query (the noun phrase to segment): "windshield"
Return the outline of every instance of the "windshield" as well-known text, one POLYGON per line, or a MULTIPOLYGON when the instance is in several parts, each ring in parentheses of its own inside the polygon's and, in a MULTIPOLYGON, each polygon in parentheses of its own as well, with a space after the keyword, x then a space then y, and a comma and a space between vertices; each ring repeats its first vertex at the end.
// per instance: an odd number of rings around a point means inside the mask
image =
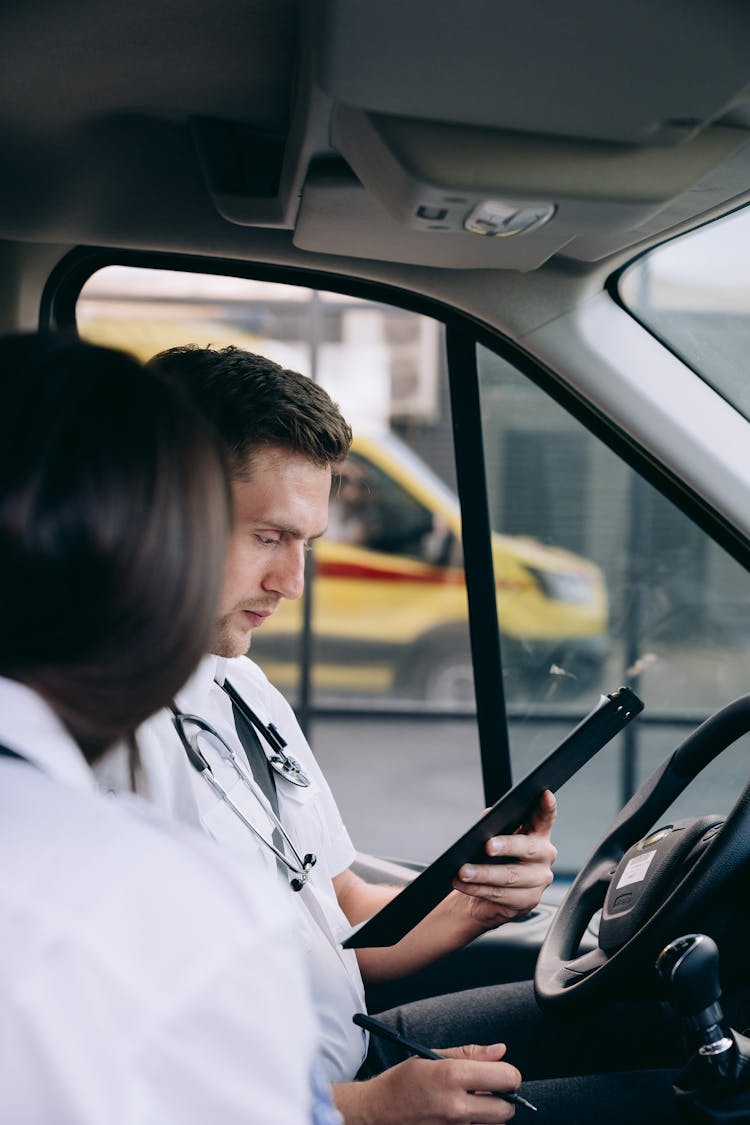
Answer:
POLYGON ((750 237, 750 208, 744 208, 719 221, 710 224, 661 246, 644 256, 623 275, 620 286, 620 296, 633 313, 701 376, 748 418, 750 414, 750 383, 747 360, 750 343, 750 259, 747 248, 750 237))

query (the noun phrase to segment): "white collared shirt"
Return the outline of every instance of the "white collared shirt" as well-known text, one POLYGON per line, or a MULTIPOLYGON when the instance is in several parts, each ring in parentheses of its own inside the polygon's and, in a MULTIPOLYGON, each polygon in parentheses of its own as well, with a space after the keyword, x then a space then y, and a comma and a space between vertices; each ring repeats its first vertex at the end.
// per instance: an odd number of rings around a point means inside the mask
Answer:
MULTIPOLYGON (((367 1050, 367 1035, 351 1021, 354 1012, 364 1010, 364 989, 354 951, 341 950, 340 941, 352 930, 336 899, 332 879, 351 865, 356 854, 329 788, 288 704, 255 663, 244 657, 228 660, 212 656, 205 658, 192 678, 176 697, 179 708, 210 723, 233 748, 241 763, 248 763, 235 729, 230 699, 218 684, 226 678, 264 723, 273 723, 288 743, 287 753, 298 761, 312 783, 304 789, 281 779, 277 785, 280 819, 300 856, 312 851, 318 858, 303 892, 290 891, 288 874, 280 873, 274 856, 211 790, 205 779, 190 765, 168 712, 162 712, 139 729, 138 742, 144 773, 144 794, 172 817, 199 826, 255 873, 248 876, 248 890, 260 911, 270 894, 282 890, 294 913, 294 927, 305 954, 321 1034, 323 1063, 328 1082, 352 1081, 367 1050)), ((273 828, 271 820, 228 763, 201 743, 214 775, 246 817, 270 839, 273 828)), ((100 776, 104 784, 127 785, 120 763, 119 782, 113 761, 100 776)), ((196 897, 196 909, 203 908, 196 897)))
POLYGON ((310 1125, 312 1118, 312 1070, 318 1035, 302 962, 293 934, 287 898, 273 885, 262 902, 247 892, 248 874, 198 833, 174 824, 136 797, 117 802, 99 792, 81 752, 49 708, 29 688, 0 677, 0 743, 28 760, 0 759, 0 1120, 15 1125, 207 1125, 310 1125))

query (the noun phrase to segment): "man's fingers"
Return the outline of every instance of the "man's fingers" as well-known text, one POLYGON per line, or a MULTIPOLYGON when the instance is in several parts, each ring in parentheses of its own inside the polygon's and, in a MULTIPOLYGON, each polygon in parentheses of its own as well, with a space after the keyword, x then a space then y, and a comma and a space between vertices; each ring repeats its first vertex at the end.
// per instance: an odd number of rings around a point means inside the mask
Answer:
POLYGON ((549 790, 544 790, 539 799, 529 819, 528 830, 532 832, 549 832, 555 819, 557 811, 557 802, 553 793, 549 790))
POLYGON ((551 864, 544 861, 532 862, 504 863, 500 865, 464 864, 456 875, 459 881, 476 886, 519 887, 535 887, 541 884, 546 885, 551 881, 551 864))
POLYGON ((518 910, 526 909, 531 910, 539 901, 541 892, 546 890, 552 881, 548 879, 538 881, 527 886, 499 886, 495 883, 463 883, 457 878, 453 882, 453 890, 473 899, 483 899, 487 902, 492 902, 518 910))
MULTIPOLYGON (((537 865, 550 866, 554 863, 557 857, 557 849, 548 837, 535 835, 514 837, 497 837, 487 842, 487 854, 494 859, 500 859, 503 866, 516 862, 525 866, 537 865)), ((482 866, 469 864, 468 866, 482 866)))
POLYGON ((486 842, 485 849, 489 856, 497 857, 508 856, 518 859, 527 859, 542 858, 551 863, 556 859, 557 852, 549 837, 557 812, 557 802, 551 791, 545 789, 530 817, 528 823, 511 836, 493 836, 486 842))
POLYGON ((454 890, 468 897, 463 900, 474 918, 487 928, 499 925, 517 915, 527 913, 536 907, 544 891, 553 881, 552 866, 557 858, 557 850, 550 840, 550 831, 556 815, 557 803, 551 791, 545 790, 540 796, 523 832, 509 836, 496 836, 487 841, 485 848, 488 856, 502 862, 490 863, 465 863, 458 871, 452 885, 454 890))
POLYGON ((437 1053, 447 1058, 456 1058, 473 1059, 477 1061, 498 1061, 506 1055, 507 1047, 505 1043, 498 1043, 490 1045, 469 1044, 461 1046, 448 1048, 432 1048, 437 1053))
POLYGON ((498 912, 495 924, 515 916, 528 913, 537 906, 540 898, 539 887, 531 888, 513 889, 497 887, 474 887, 469 884, 453 883, 454 889, 462 893, 479 907, 483 906, 498 912))

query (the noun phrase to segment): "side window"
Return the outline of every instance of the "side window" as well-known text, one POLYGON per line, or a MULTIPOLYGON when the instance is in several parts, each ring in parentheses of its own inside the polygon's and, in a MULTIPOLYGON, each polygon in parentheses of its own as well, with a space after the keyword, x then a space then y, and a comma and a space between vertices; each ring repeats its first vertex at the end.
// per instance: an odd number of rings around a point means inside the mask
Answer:
POLYGON ((84 287, 76 307, 79 333, 94 341, 131 350, 144 360, 173 345, 235 346, 261 354, 314 379, 326 388, 353 425, 353 451, 332 480, 329 533, 314 545, 307 601, 285 601, 253 638, 251 655, 297 710, 360 849, 395 858, 430 859, 451 842, 482 807, 482 783, 475 723, 465 590, 442 326, 429 318, 372 301, 292 286, 217 276, 112 266, 94 275, 84 287), (430 789, 431 823, 415 822, 413 804, 424 799, 426 783, 430 789))
POLYGON ((450 530, 434 511, 414 498, 401 482, 366 458, 353 453, 333 476, 327 538, 374 551, 401 556, 436 565, 440 564, 446 554, 446 546, 450 541, 450 530))
POLYGON ((330 502, 327 536, 330 540, 365 548, 373 548, 373 541, 381 525, 380 498, 373 487, 371 466, 352 453, 333 477, 330 502))
MULTIPOLYGON (((109 267, 90 278, 77 304, 80 334, 95 341, 128 348, 144 359, 167 347, 188 344, 243 347, 302 372, 325 386, 353 424, 354 449, 332 482, 329 532, 314 548, 306 601, 286 602, 254 637, 251 655, 298 711, 360 850, 388 857, 428 861, 445 849, 482 809, 482 787, 473 699, 473 680, 442 326, 426 317, 367 300, 279 284, 158 270, 109 267)), ((548 396, 492 351, 477 347, 497 607, 514 774, 518 778, 560 741, 603 693, 629 682, 647 703, 645 715, 562 790, 556 838, 561 872, 575 870, 631 791, 708 713, 747 690, 750 675, 746 606, 750 604, 750 578, 718 546, 548 396)), ((726 811, 744 775, 743 749, 720 757, 701 794, 712 805, 678 810, 675 815, 726 811)))
MULTIPOLYGON (((477 348, 491 521, 497 534, 494 549, 502 650, 510 708, 510 734, 514 777, 520 777, 563 737, 572 722, 593 705, 599 692, 609 692, 626 683, 634 687, 647 705, 643 715, 559 794, 558 844, 562 869, 575 869, 632 791, 708 714, 748 691, 750 668, 746 607, 750 604, 750 575, 664 497, 506 361, 483 347, 477 348), (505 555, 506 534, 513 538, 516 570, 505 555), (505 583, 514 572, 515 586, 505 583)), ((748 739, 744 739, 702 774, 700 795, 688 790, 674 816, 728 812, 745 780, 748 739)))

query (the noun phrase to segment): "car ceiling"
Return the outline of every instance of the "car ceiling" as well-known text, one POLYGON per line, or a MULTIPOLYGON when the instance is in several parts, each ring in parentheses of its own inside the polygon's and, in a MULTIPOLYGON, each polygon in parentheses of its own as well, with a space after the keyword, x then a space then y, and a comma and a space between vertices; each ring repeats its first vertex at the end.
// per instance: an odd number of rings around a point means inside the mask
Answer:
POLYGON ((553 259, 576 263, 582 272, 628 247, 747 198, 750 170, 750 6, 739 2, 668 0, 605 6, 596 0, 490 2, 315 0, 131 0, 126 6, 80 0, 75 5, 26 1, 1 14, 0 131, 4 155, 0 192, 0 236, 7 239, 179 250, 241 258, 283 248, 300 262, 308 255, 358 259, 451 269, 534 270, 553 259), (468 233, 462 226, 468 207, 484 197, 555 206, 553 218, 538 230, 505 238, 468 233))

